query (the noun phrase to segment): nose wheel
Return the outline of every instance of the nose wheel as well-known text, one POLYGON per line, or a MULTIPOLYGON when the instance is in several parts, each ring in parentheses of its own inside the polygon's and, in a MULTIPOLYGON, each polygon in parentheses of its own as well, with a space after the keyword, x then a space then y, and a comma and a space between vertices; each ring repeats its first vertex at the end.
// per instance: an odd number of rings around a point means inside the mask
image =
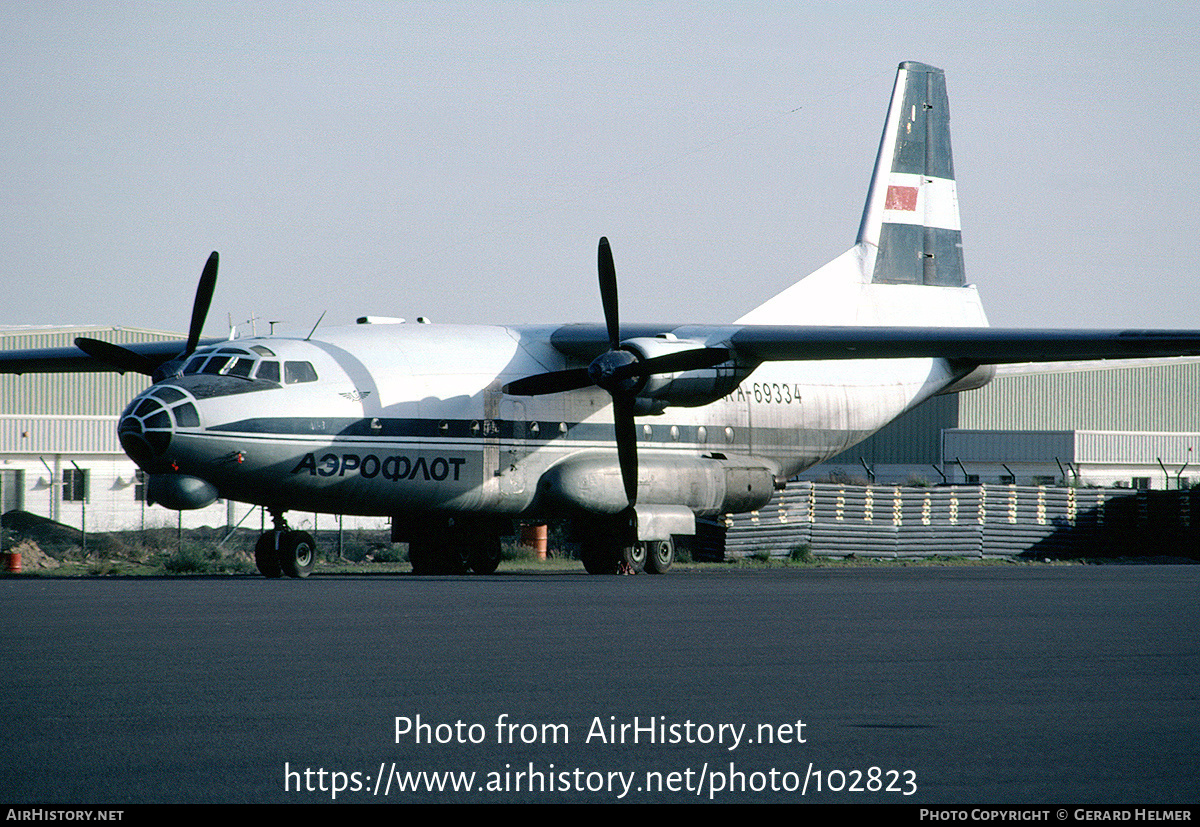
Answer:
POLYGON ((294 530, 284 527, 264 532, 256 543, 255 552, 256 567, 265 578, 278 578, 284 575, 295 578, 307 577, 312 571, 316 557, 316 544, 312 536, 306 532, 294 530))

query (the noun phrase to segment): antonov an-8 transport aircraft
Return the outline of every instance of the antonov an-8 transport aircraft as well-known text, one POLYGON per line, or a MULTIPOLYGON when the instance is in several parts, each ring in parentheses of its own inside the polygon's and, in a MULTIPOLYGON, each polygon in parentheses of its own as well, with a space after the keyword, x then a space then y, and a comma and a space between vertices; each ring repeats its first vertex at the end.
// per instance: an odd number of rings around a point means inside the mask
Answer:
POLYGON ((201 278, 186 344, 160 342, 122 346, 81 338, 75 348, 0 353, 0 372, 138 370, 154 380, 119 417, 119 437, 124 450, 149 475, 148 498, 171 509, 202 508, 221 497, 266 507, 275 523, 257 542, 257 566, 266 577, 305 577, 316 558, 313 537, 286 525, 287 510, 390 516, 395 541, 407 543, 417 573, 493 572, 515 520, 568 518, 588 572, 667 571, 674 556, 672 537, 694 534, 696 518, 757 509, 791 476, 843 451, 931 396, 977 388, 989 381, 993 364, 1200 354, 1200 331, 1059 331, 988 329, 978 292, 965 281, 944 72, 910 61, 900 65, 856 242, 848 252, 725 326, 619 323, 616 273, 608 240, 599 241, 599 278, 605 323, 508 327, 392 323, 368 318, 349 328, 316 330, 305 339, 277 336, 201 341, 200 336, 215 285, 218 254, 212 254, 201 278))

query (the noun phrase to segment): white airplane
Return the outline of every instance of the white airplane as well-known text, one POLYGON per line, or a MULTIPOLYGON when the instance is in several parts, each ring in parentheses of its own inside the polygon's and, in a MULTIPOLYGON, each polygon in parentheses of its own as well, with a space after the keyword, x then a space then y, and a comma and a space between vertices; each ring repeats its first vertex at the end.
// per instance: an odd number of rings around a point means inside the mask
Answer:
POLYGON ((0 353, 2 372, 133 370, 153 377, 153 384, 130 403, 119 419, 119 438, 127 454, 149 475, 148 498, 171 509, 203 508, 220 497, 266 507, 275 525, 257 541, 256 565, 268 577, 308 575, 316 558, 313 537, 286 525, 287 510, 389 516, 395 542, 407 542, 415 573, 493 572, 515 520, 568 518, 588 573, 665 572, 673 562, 673 537, 694 534, 696 518, 759 509, 788 478, 843 451, 931 396, 981 387, 999 363, 1200 355, 1200 331, 1057 331, 988 329, 978 292, 965 280, 943 71, 910 61, 900 65, 856 243, 844 254, 727 326, 619 324, 615 268, 607 239, 599 244, 599 277, 605 324, 505 327, 391 323, 374 319, 300 338, 278 336, 200 341, 219 259, 214 251, 201 276, 186 346, 165 342, 120 346, 81 337, 74 348, 0 353))

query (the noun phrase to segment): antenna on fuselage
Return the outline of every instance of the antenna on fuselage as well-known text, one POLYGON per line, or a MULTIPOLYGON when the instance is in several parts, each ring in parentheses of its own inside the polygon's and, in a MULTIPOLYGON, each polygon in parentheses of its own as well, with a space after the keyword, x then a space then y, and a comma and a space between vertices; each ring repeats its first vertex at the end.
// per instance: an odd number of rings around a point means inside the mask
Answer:
POLYGON ((310 340, 312 336, 323 319, 327 312, 327 310, 322 312, 321 316, 320 316, 305 340, 306 341, 310 340))

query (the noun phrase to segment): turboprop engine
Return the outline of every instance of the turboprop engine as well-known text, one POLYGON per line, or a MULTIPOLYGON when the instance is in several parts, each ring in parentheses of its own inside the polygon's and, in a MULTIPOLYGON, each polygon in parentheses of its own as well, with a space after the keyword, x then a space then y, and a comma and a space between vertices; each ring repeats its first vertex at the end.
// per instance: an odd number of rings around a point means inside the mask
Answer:
MULTIPOLYGON (((747 374, 731 361, 718 366, 667 373, 655 373, 641 377, 641 383, 634 391, 636 395, 635 412, 640 415, 661 413, 667 406, 697 407, 715 402, 730 393, 747 374)), ((645 337, 630 339, 621 343, 621 349, 634 353, 641 362, 659 357, 695 351, 704 353, 709 348, 702 342, 677 338, 671 333, 655 337, 645 337)))

